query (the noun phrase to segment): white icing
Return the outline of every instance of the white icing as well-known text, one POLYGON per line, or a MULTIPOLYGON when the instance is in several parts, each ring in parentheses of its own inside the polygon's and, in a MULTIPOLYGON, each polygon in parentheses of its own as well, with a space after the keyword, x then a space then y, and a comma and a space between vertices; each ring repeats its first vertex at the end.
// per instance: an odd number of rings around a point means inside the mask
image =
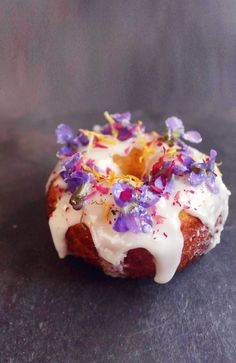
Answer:
MULTIPOLYGON (((117 233, 112 229, 112 225, 104 221, 104 207, 95 203, 101 200, 99 193, 84 203, 83 210, 75 211, 69 203, 70 193, 64 192, 49 220, 49 223, 54 243, 60 257, 64 258, 67 254, 65 235, 68 228, 82 220, 89 227, 94 243, 99 255, 105 260, 111 263, 118 272, 122 273, 123 268, 122 264, 129 250, 136 248, 144 248, 153 255, 156 266, 155 282, 166 283, 173 277, 180 262, 184 241, 180 226, 179 213, 184 207, 188 213, 199 218, 205 226, 207 226, 212 236, 210 243, 209 250, 216 246, 220 241, 220 235, 224 224, 228 214, 228 198, 230 193, 225 186, 219 173, 216 179, 216 182, 219 189, 219 193, 215 194, 210 191, 204 183, 197 187, 193 188, 185 178, 176 178, 175 183, 175 190, 169 199, 161 198, 156 205, 157 214, 164 217, 163 224, 157 224, 154 220, 152 232, 148 233, 140 233, 136 234, 130 231, 123 233, 117 233), (222 223, 216 227, 217 218, 221 215, 222 223), (175 199, 176 192, 179 192, 178 204, 175 199)), ((138 146, 133 139, 123 142, 117 142, 117 144, 106 149, 92 148, 84 149, 83 152, 85 159, 93 159, 100 170, 105 172, 107 167, 111 168, 116 174, 120 173, 119 167, 113 162, 112 157, 113 154, 125 155, 124 150, 129 147, 138 146)), ((103 194, 102 199, 110 204, 114 203, 112 196, 103 194)), ((59 177, 53 182, 65 188, 64 181, 59 177)), ((193 148, 196 159, 201 159, 202 154, 193 148)), ((114 217, 110 216, 112 224, 114 217)), ((157 150, 157 155, 161 152, 157 150)))

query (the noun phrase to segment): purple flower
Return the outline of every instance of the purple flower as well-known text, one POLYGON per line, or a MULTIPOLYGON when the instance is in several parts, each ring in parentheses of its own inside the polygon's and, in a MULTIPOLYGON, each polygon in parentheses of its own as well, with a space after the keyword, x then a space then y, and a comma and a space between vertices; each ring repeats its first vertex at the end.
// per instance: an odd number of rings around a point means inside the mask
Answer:
POLYGON ((131 117, 131 113, 129 112, 126 112, 122 113, 116 113, 111 115, 112 118, 123 126, 128 126, 130 123, 131 117))
POLYGON ((192 186, 197 186, 205 182, 209 189, 214 193, 218 193, 219 190, 216 184, 216 175, 214 171, 215 167, 215 162, 217 154, 216 150, 211 150, 209 159, 206 160, 201 163, 195 162, 192 163, 190 169, 191 167, 191 172, 189 177, 189 181, 192 186))
POLYGON ((121 212, 113 226, 113 229, 117 231, 118 232, 125 232, 129 230, 135 233, 137 233, 141 232, 146 233, 150 232, 150 231, 152 227, 152 218, 145 208, 137 205, 137 206, 133 207, 128 213, 121 212))
POLYGON ((102 127, 101 132, 102 134, 107 135, 112 135, 112 129, 110 124, 106 124, 106 125, 102 127))
POLYGON ((137 191, 134 187, 127 183, 122 183, 118 182, 118 183, 113 184, 112 189, 113 196, 116 203, 121 208, 121 212, 113 226, 113 229, 120 232, 125 232, 129 230, 135 233, 142 232, 146 233, 149 232, 152 226, 152 218, 146 208, 148 208, 155 204, 159 199, 159 194, 153 193, 147 185, 143 185, 137 191))
POLYGON ((167 140, 169 141, 173 141, 177 140, 181 137, 188 141, 195 143, 200 143, 202 140, 200 133, 196 131, 192 131, 185 132, 184 126, 182 121, 178 118, 173 116, 174 117, 167 118, 165 122, 167 129, 167 140))
POLYGON ((149 186, 145 185, 143 185, 140 187, 141 193, 138 199, 139 206, 140 205, 145 208, 148 208, 152 206, 157 203, 160 198, 160 195, 151 191, 149 186))
POLYGON ((162 193, 165 193, 172 194, 174 190, 174 182, 173 175, 168 179, 164 178, 166 177, 161 176, 156 179, 154 183, 155 187, 161 190, 162 193))
POLYGON ((89 180, 89 174, 83 171, 76 171, 72 173, 69 178, 65 179, 66 184, 67 183, 69 191, 73 193, 76 189, 76 188, 81 186, 82 185, 86 184, 89 180))
POLYGON ((85 146, 89 143, 89 139, 88 138, 83 132, 79 131, 76 137, 74 133, 74 132, 68 125, 64 124, 60 124, 56 129, 55 132, 57 139, 57 143, 61 144, 63 145, 57 153, 57 156, 60 157, 66 156, 70 156, 77 152, 79 146, 85 146))
POLYGON ((127 232, 129 229, 127 225, 125 220, 124 215, 120 214, 117 219, 113 225, 113 229, 118 232, 127 232))
POLYGON ((158 161, 153 165, 151 173, 151 184, 153 189, 160 194, 165 193, 171 194, 173 192, 174 188, 174 179, 173 177, 177 171, 178 173, 179 171, 176 167, 174 161, 164 161, 164 156, 161 156, 158 161))
POLYGON ((135 136, 135 135, 133 127, 120 127, 122 128, 118 128, 118 140, 123 141, 127 140, 135 136))
POLYGON ((114 122, 112 124, 108 124, 102 127, 101 132, 102 134, 107 135, 112 135, 114 129, 115 132, 116 130, 118 140, 123 141, 124 141, 133 137, 137 136, 139 128, 143 133, 145 130, 144 126, 137 123, 132 123, 130 122, 131 118, 131 114, 130 112, 126 112, 124 113, 117 113, 110 115, 114 122))
POLYGON ((119 207, 123 208, 134 201, 135 198, 137 193, 135 189, 129 184, 127 183, 122 183, 118 182, 114 184, 113 184, 111 188, 113 195, 113 197, 116 203, 119 207))
POLYGON ((57 143, 62 144, 68 143, 72 142, 72 141, 74 137, 74 133, 72 129, 68 125, 64 124, 59 124, 61 125, 58 125, 55 131, 55 132, 57 139, 57 143))
POLYGON ((73 193, 76 189, 78 187, 80 187, 88 182, 91 176, 91 174, 86 172, 81 169, 81 157, 79 153, 77 153, 72 156, 66 159, 61 171, 60 174, 63 179, 67 184, 68 186, 68 190, 73 193))
POLYGON ((152 219, 150 215, 144 207, 140 206, 137 206, 133 208, 132 207, 131 211, 124 216, 124 219, 128 228, 133 232, 136 233, 142 232, 146 233, 150 232, 152 225, 152 219))
POLYGON ((190 156, 186 155, 185 155, 183 159, 182 164, 180 164, 174 165, 173 170, 174 175, 178 176, 182 176, 186 174, 191 172, 191 167, 194 162, 194 161, 190 156))
POLYGON ((81 164, 81 157, 80 153, 77 153, 72 156, 67 158, 64 163, 60 173, 61 177, 65 180, 70 177, 71 174, 75 171, 76 171, 76 166, 79 171, 79 168, 77 166, 77 165, 81 164))
POLYGON ((70 199, 70 203, 74 209, 78 210, 82 208, 84 200, 88 192, 90 184, 89 182, 93 176, 91 173, 86 172, 81 168, 82 162, 81 158, 80 153, 77 153, 66 159, 60 173, 61 176, 68 186, 68 190, 73 194, 70 199))

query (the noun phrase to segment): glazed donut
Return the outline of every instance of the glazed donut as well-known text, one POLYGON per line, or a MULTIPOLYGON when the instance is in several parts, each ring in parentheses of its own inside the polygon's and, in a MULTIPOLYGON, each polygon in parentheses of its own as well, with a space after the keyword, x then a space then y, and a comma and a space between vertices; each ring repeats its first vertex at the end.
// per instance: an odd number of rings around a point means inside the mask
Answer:
POLYGON ((108 123, 104 126, 95 126, 93 131, 80 129, 76 135, 68 125, 60 124, 56 130, 57 142, 62 145, 57 154, 59 161, 49 178, 47 185, 47 200, 49 224, 53 240, 59 256, 63 258, 69 254, 77 256, 92 264, 101 267, 107 275, 122 277, 149 277, 160 283, 167 283, 177 271, 184 269, 187 265, 215 247, 220 241, 220 235, 228 214, 228 198, 230 193, 224 184, 216 160, 217 152, 211 149, 209 157, 184 142, 201 142, 201 135, 196 131, 185 132, 182 121, 176 117, 170 117, 165 122, 166 128, 162 134, 155 132, 146 132, 142 121, 131 123, 131 116, 129 112, 112 115, 106 112, 105 117, 108 123))

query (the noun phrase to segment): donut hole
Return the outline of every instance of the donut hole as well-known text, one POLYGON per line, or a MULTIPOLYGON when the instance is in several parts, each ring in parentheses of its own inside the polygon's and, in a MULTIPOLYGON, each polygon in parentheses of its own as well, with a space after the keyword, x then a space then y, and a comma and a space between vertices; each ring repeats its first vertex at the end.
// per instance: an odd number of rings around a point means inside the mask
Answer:
POLYGON ((117 154, 113 155, 113 161, 118 165, 120 169, 122 174, 127 175, 132 175, 138 178, 140 178, 144 175, 145 171, 145 167, 146 167, 144 159, 142 158, 143 152, 143 150, 137 148, 133 148, 126 156, 122 156, 118 155, 117 154))

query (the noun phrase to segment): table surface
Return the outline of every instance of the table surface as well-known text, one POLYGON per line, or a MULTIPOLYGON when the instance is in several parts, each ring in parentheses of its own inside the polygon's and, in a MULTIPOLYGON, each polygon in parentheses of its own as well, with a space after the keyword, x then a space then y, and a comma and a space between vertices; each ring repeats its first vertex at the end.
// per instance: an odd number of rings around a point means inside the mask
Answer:
MULTIPOLYGON (((61 260, 57 256, 51 238, 46 217, 44 187, 47 178, 56 161, 55 153, 57 148, 54 137, 54 129, 59 122, 67 120, 72 126, 87 127, 102 120, 101 114, 80 115, 79 114, 53 120, 5 119, 0 122, 0 257, 0 362, 201 362, 236 362, 236 278, 235 220, 236 214, 234 192, 230 199, 230 214, 222 236, 222 243, 210 253, 181 273, 177 274, 168 284, 159 285, 149 280, 132 280, 116 279, 104 276, 100 271, 78 259, 71 257, 61 260)), ((223 160, 222 168, 225 183, 232 191, 235 185, 236 160, 235 155, 236 123, 236 115, 225 113, 224 117, 212 116, 186 118, 187 129, 198 129, 203 135, 202 151, 208 152, 210 147, 218 149, 219 160, 223 160)), ((166 115, 153 115, 143 112, 143 117, 149 128, 158 129, 163 128, 162 123, 166 115)))

